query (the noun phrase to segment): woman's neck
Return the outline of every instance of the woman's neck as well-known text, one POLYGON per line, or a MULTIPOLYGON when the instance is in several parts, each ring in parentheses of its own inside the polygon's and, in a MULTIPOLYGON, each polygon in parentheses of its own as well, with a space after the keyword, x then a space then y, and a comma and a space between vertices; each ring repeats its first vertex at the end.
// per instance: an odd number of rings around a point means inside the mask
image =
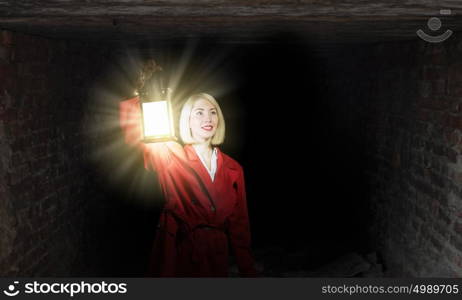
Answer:
POLYGON ((206 141, 206 142, 192 144, 196 151, 202 155, 204 157, 209 157, 211 154, 213 149, 211 144, 210 141, 206 141))

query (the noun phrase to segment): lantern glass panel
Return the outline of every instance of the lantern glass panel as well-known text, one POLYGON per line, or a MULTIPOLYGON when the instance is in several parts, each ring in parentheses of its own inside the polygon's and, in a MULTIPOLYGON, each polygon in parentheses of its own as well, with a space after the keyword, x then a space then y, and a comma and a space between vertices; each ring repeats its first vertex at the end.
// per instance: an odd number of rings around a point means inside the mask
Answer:
POLYGON ((169 110, 167 101, 156 101, 152 102, 142 102, 143 110, 144 134, 145 138, 149 138, 164 137, 172 135, 169 116, 169 110))

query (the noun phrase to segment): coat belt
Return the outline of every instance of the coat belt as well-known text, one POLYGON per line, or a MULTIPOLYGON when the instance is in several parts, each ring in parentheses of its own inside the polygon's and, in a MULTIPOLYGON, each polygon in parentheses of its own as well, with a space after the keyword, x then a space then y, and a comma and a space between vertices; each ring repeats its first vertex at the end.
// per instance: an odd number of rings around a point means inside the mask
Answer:
POLYGON ((177 246, 182 241, 188 239, 191 243, 192 248, 191 250, 192 254, 191 258, 193 262, 200 262, 200 257, 198 249, 199 244, 198 244, 196 235, 199 230, 217 230, 226 235, 226 222, 220 226, 201 223, 193 227, 192 228, 179 217, 174 213, 170 211, 164 211, 170 214, 176 219, 178 226, 179 224, 179 229, 177 233, 177 246))
POLYGON ((197 263, 201 261, 200 254, 201 253, 199 250, 201 246, 198 241, 197 234, 198 230, 208 230, 206 231, 216 230, 221 232, 225 235, 225 228, 223 227, 216 226, 205 224, 200 224, 196 226, 193 229, 188 232, 185 232, 186 237, 184 238, 188 239, 191 243, 192 248, 191 251, 191 258, 193 262, 197 263))

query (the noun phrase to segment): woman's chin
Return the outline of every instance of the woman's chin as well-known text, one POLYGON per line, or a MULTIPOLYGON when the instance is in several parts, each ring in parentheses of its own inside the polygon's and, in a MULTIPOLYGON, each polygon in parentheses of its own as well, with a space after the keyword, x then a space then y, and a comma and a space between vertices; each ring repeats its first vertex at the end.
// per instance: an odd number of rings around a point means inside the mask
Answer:
POLYGON ((199 136, 194 138, 194 139, 196 142, 197 143, 202 143, 210 141, 212 139, 213 135, 211 136, 199 136))

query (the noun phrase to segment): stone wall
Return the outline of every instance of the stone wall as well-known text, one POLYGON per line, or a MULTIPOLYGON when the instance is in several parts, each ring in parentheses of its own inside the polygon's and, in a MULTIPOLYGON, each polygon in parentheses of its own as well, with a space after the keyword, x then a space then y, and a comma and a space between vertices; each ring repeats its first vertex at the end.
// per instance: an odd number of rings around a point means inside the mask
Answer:
POLYGON ((382 255, 388 276, 409 277, 460 277, 462 273, 462 90, 462 44, 450 39, 440 44, 432 44, 421 41, 364 45, 340 51, 330 59, 330 66, 327 71, 325 89, 330 106, 338 113, 334 116, 339 126, 343 126, 357 146, 357 151, 364 153, 364 173, 367 183, 364 187, 369 201, 368 208, 371 214, 363 216, 370 219, 370 245, 382 255))
POLYGON ((85 164, 89 154, 83 143, 82 121, 89 90, 105 59, 104 49, 87 43, 48 39, 1 31, 0 48, 0 233, 0 276, 68 276, 78 273, 82 265, 84 241, 83 237, 85 217, 90 199, 99 197, 93 188, 94 182, 85 164))

